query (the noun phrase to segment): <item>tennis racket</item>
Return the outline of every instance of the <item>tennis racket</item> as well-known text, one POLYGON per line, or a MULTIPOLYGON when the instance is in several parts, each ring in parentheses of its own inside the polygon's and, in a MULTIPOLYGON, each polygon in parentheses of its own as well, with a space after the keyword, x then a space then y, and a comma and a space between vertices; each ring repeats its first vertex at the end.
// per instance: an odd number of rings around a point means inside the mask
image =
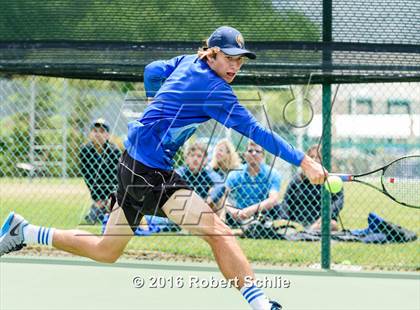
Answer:
POLYGON ((412 155, 397 159, 382 167, 366 173, 354 175, 350 174, 328 174, 337 176, 341 178, 343 182, 356 182, 364 184, 381 192, 396 202, 404 206, 414 208, 420 208, 420 155, 412 155), (369 180, 362 180, 366 177, 379 172, 380 172, 380 187, 378 187, 369 182, 372 178, 366 178, 369 180))

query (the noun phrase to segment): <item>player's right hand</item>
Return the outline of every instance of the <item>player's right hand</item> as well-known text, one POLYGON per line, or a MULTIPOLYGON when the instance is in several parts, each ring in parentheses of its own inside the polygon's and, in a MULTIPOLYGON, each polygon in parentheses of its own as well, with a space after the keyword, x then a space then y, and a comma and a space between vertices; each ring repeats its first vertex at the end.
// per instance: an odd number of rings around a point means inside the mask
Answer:
POLYGON ((314 160, 310 157, 306 155, 305 156, 301 163, 300 167, 302 168, 303 172, 308 179, 309 179, 312 184, 323 184, 325 180, 328 176, 328 171, 324 168, 323 168, 321 164, 314 160))

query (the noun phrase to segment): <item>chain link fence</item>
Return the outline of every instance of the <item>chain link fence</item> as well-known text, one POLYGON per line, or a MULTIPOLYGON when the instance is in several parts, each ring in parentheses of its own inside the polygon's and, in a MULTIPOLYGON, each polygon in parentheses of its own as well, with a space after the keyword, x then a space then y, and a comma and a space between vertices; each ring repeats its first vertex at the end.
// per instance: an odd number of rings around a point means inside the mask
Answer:
MULTIPOLYGON (((27 76, 0 79, 0 147, 1 219, 12 209, 36 224, 64 228, 78 227, 97 233, 102 231, 102 222, 106 220, 107 197, 115 188, 116 164, 122 151, 128 122, 137 119, 146 105, 141 84, 105 81, 79 80, 27 76)), ((320 263, 321 186, 310 185, 297 168, 260 151, 258 146, 249 145, 247 139, 212 120, 202 125, 176 157, 176 169, 203 198, 211 199, 220 214, 238 235, 243 248, 251 260, 278 264, 311 265, 320 263), (246 211, 270 197, 276 199, 264 210, 258 207, 254 213, 246 211), (252 172, 249 163, 254 160, 263 163, 265 168, 252 172), (222 187, 224 196, 218 200, 215 194, 222 187), (234 186, 239 179, 242 185, 234 186)), ((415 83, 333 84, 332 133, 332 172, 361 173, 375 169, 401 156, 420 153, 420 83, 415 83)), ((331 197, 332 263, 356 265, 365 268, 418 269, 420 265, 418 254, 419 210, 400 206, 378 192, 359 184, 345 184, 344 189, 331 197)), ((236 87, 235 91, 241 102, 262 122, 297 147, 315 157, 322 138, 322 110, 321 85, 288 85, 273 87, 236 87)), ((195 258, 209 258, 213 254, 204 242, 178 229, 163 219, 148 217, 127 249, 131 253, 166 253, 195 258)))

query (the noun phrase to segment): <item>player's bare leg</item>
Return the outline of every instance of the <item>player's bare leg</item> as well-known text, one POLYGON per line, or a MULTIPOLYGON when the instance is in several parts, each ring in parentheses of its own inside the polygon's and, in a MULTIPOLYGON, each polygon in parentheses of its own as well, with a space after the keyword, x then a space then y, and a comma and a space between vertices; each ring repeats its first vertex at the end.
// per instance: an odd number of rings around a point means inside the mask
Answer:
POLYGON ((182 189, 176 192, 165 204, 162 209, 171 220, 194 235, 199 236, 205 240, 212 248, 215 258, 224 276, 228 279, 238 278, 240 287, 244 286, 244 277, 254 278, 254 274, 252 271, 249 263, 242 251, 232 231, 214 212, 204 201, 203 199, 194 192, 182 189))
POLYGON ((123 211, 119 207, 115 206, 106 227, 104 236, 97 236, 91 233, 80 230, 65 230, 50 228, 29 224, 23 217, 18 214, 11 212, 0 229, 0 256, 15 251, 22 249, 24 245, 33 244, 38 244, 52 246, 58 249, 74 254, 90 258, 97 261, 110 263, 114 262, 119 258, 127 244, 133 235, 131 228, 129 227, 123 211))
POLYGON ((255 276, 248 261, 231 229, 223 222, 205 202, 201 197, 194 192, 188 190, 182 189, 173 194, 165 204, 162 209, 171 220, 194 235, 199 236, 205 240, 211 247, 216 261, 222 273, 226 279, 237 279, 238 288, 254 309, 271 309, 272 303, 270 304, 262 291, 254 286, 248 287, 252 282, 247 279, 255 279, 255 276))
POLYGON ((85 231, 79 230, 55 230, 53 241, 53 246, 58 249, 81 256, 87 257, 100 262, 113 263, 122 255, 123 251, 133 235, 133 233, 129 225, 122 209, 117 205, 115 205, 111 213, 103 236, 97 236, 85 231))

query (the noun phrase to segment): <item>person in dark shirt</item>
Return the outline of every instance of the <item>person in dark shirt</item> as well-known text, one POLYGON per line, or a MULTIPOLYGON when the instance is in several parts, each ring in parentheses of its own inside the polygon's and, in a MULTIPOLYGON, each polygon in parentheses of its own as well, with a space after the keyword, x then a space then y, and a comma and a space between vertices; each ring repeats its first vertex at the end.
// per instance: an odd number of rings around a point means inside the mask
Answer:
MULTIPOLYGON (((302 224, 305 227, 314 230, 321 230, 321 195, 322 185, 313 184, 305 177, 303 173, 299 173, 294 176, 288 185, 283 201, 281 204, 280 217, 302 224)), ((344 208, 344 190, 342 190, 335 194, 331 194, 331 230, 338 230, 337 220, 339 213, 344 208)), ((307 150, 307 155, 320 163, 320 156, 318 150, 318 146, 312 146, 307 150)))
POLYGON ((93 202, 89 212, 85 217, 86 224, 94 224, 99 221, 102 221, 103 217, 107 211, 108 207, 110 194, 116 190, 118 184, 117 177, 117 168, 121 152, 118 147, 110 142, 109 126, 104 119, 99 119, 93 122, 89 136, 89 142, 82 147, 79 154, 80 168, 84 180, 89 190, 93 202))
POLYGON ((221 192, 224 186, 222 177, 214 171, 206 167, 207 159, 207 145, 199 142, 195 142, 187 147, 185 151, 185 166, 179 167, 176 171, 198 195, 204 199, 218 216, 223 219, 225 218, 225 210, 221 204, 222 202, 221 197, 215 195, 216 193, 221 192))
MULTIPOLYGON (((221 216, 225 216, 223 208, 217 206, 215 200, 219 201, 215 197, 211 198, 211 191, 213 187, 222 187, 222 178, 215 172, 206 168, 207 154, 207 147, 205 144, 198 142, 194 142, 186 147, 184 155, 185 165, 176 169, 176 171, 199 196, 205 200, 212 206, 213 210, 221 216)), ((162 217, 150 215, 145 215, 145 221, 141 222, 141 224, 149 226, 149 231, 152 226, 158 226, 161 231, 177 231, 181 229, 174 223, 168 219, 162 217)))
POLYGON ((207 152, 207 145, 197 142, 196 142, 186 147, 185 160, 185 166, 180 167, 175 171, 185 180, 186 180, 189 186, 194 189, 195 192, 204 199, 207 199, 209 195, 211 189, 214 185, 221 184, 223 180, 216 172, 206 168, 207 152))

